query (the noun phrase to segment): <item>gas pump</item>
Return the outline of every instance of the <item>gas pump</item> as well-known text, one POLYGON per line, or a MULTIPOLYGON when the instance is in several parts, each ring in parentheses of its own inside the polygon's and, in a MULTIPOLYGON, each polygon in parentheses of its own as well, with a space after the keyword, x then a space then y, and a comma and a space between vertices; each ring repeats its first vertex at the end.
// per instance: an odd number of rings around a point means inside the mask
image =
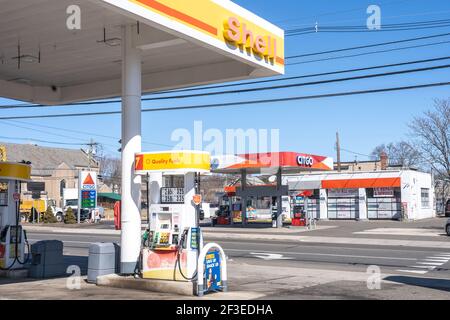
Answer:
POLYGON ((202 234, 199 224, 199 217, 201 201, 200 188, 200 173, 210 172, 210 153, 193 151, 174 151, 164 153, 145 153, 136 155, 136 165, 135 169, 137 174, 146 174, 147 178, 148 216, 149 227, 143 236, 140 273, 143 279, 149 279, 192 282, 199 284, 198 295, 202 294, 213 288, 207 284, 215 284, 214 288, 221 288, 226 291, 226 273, 220 272, 215 275, 216 281, 206 281, 206 271, 212 273, 213 264, 226 271, 226 260, 222 249, 217 244, 210 244, 204 248, 202 234), (206 263, 206 261, 212 260, 213 254, 220 255, 215 263, 206 263))
MULTIPOLYGON (((144 278, 165 280, 188 281, 192 280, 196 277, 197 262, 199 251, 203 246, 203 241, 200 230, 198 226, 198 214, 197 205, 193 203, 193 197, 196 195, 195 190, 195 172, 187 172, 184 174, 179 174, 175 175, 183 181, 184 188, 164 187, 159 187, 160 199, 159 203, 149 205, 149 211, 150 217, 148 233, 144 238, 144 246, 142 254, 142 275, 144 278)), ((174 175, 161 174, 163 178, 174 175)), ((154 173, 151 177, 155 177, 154 173)))
POLYGON ((20 163, 0 162, 0 270, 10 270, 23 268, 23 265, 27 262, 25 259, 25 244, 29 247, 25 231, 20 224, 20 186, 21 182, 30 180, 31 165, 20 163))

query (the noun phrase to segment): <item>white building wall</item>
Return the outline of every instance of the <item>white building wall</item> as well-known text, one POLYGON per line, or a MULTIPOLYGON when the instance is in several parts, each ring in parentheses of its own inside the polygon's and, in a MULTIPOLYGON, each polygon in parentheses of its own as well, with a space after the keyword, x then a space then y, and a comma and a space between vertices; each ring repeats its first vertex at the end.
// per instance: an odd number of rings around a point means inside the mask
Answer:
MULTIPOLYGON (((431 174, 410 170, 388 170, 384 171, 358 172, 350 172, 342 173, 336 172, 316 173, 297 175, 287 175, 283 176, 283 184, 299 182, 299 185, 303 183, 308 184, 315 181, 329 180, 379 178, 393 178, 400 177, 401 181, 401 201, 407 208, 408 218, 412 220, 431 218, 436 216, 435 203, 434 185, 431 174), (426 207, 422 207, 421 198, 421 188, 429 189, 429 205, 426 207)), ((320 219, 328 219, 327 200, 327 190, 320 188, 320 219)), ((360 199, 364 195, 364 201, 359 201, 359 218, 363 220, 367 218, 367 194, 365 188, 359 190, 360 199)))
POLYGON ((430 174, 413 171, 403 171, 401 177, 401 191, 402 203, 406 206, 408 219, 413 220, 425 219, 435 217, 436 213, 434 205, 434 186, 432 182, 432 178, 430 174), (421 196, 421 188, 429 189, 429 198, 428 205, 424 206, 422 205, 421 196))

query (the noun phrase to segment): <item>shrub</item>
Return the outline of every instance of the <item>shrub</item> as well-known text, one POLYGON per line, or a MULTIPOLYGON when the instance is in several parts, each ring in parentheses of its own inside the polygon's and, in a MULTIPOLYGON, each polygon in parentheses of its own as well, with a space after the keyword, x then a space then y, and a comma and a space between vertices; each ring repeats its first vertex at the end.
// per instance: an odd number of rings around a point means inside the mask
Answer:
POLYGON ((52 208, 49 206, 46 211, 47 212, 44 212, 42 221, 44 222, 42 223, 56 223, 57 221, 56 217, 54 215, 52 208))
POLYGON ((73 212, 72 208, 69 207, 64 217, 64 223, 67 224, 73 224, 77 223, 77 220, 75 214, 73 212))

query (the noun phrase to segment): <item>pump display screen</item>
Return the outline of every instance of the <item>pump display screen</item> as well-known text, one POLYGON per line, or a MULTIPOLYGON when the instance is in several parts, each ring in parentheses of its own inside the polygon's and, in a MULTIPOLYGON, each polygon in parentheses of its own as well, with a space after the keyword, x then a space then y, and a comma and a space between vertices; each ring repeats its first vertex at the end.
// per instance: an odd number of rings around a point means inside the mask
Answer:
POLYGON ((8 183, 0 182, 0 206, 7 206, 8 204, 8 183))

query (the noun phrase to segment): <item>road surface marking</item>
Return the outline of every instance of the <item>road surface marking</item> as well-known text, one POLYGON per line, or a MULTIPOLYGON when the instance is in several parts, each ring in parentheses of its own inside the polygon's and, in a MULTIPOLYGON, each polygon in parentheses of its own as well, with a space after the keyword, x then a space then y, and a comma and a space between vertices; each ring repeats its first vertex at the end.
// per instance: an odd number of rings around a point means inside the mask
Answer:
POLYGON ((443 265, 443 263, 429 262, 418 262, 419 264, 428 265, 439 266, 443 265))
POLYGON ((415 265, 417 266, 409 266, 412 268, 422 268, 430 270, 433 270, 437 267, 435 266, 421 266, 415 265))
POLYGON ((442 259, 428 258, 429 259, 424 259, 424 261, 435 262, 440 262, 444 263, 448 262, 448 259, 442 259))
MULTIPOLYGON (((296 255, 302 255, 323 256, 344 257, 345 257, 372 259, 396 260, 416 261, 419 259, 415 258, 410 258, 390 257, 368 256, 348 255, 338 254, 316 253, 293 252, 292 252, 275 252, 279 254, 296 255)), ((251 252, 250 250, 240 249, 229 249, 223 248, 227 251, 248 252, 252 253, 251 252)), ((269 253, 273 253, 269 251, 260 251, 265 253, 265 254, 269 253)))
POLYGON ((416 263, 419 265, 411 266, 409 267, 412 268, 418 268, 427 269, 427 271, 423 271, 417 272, 419 270, 396 270, 402 272, 407 272, 421 274, 426 274, 427 272, 435 270, 437 266, 441 266, 446 263, 450 260, 450 254, 446 253, 442 254, 433 256, 429 256, 416 263), (449 257, 443 257, 443 255, 447 256, 449 257))
POLYGON ((263 253, 257 253, 251 252, 250 254, 258 258, 260 258, 264 260, 290 260, 294 258, 289 257, 285 257, 281 254, 263 253))
POLYGON ((400 270, 402 269, 396 271, 408 273, 421 274, 425 274, 429 271, 413 270, 400 270))

